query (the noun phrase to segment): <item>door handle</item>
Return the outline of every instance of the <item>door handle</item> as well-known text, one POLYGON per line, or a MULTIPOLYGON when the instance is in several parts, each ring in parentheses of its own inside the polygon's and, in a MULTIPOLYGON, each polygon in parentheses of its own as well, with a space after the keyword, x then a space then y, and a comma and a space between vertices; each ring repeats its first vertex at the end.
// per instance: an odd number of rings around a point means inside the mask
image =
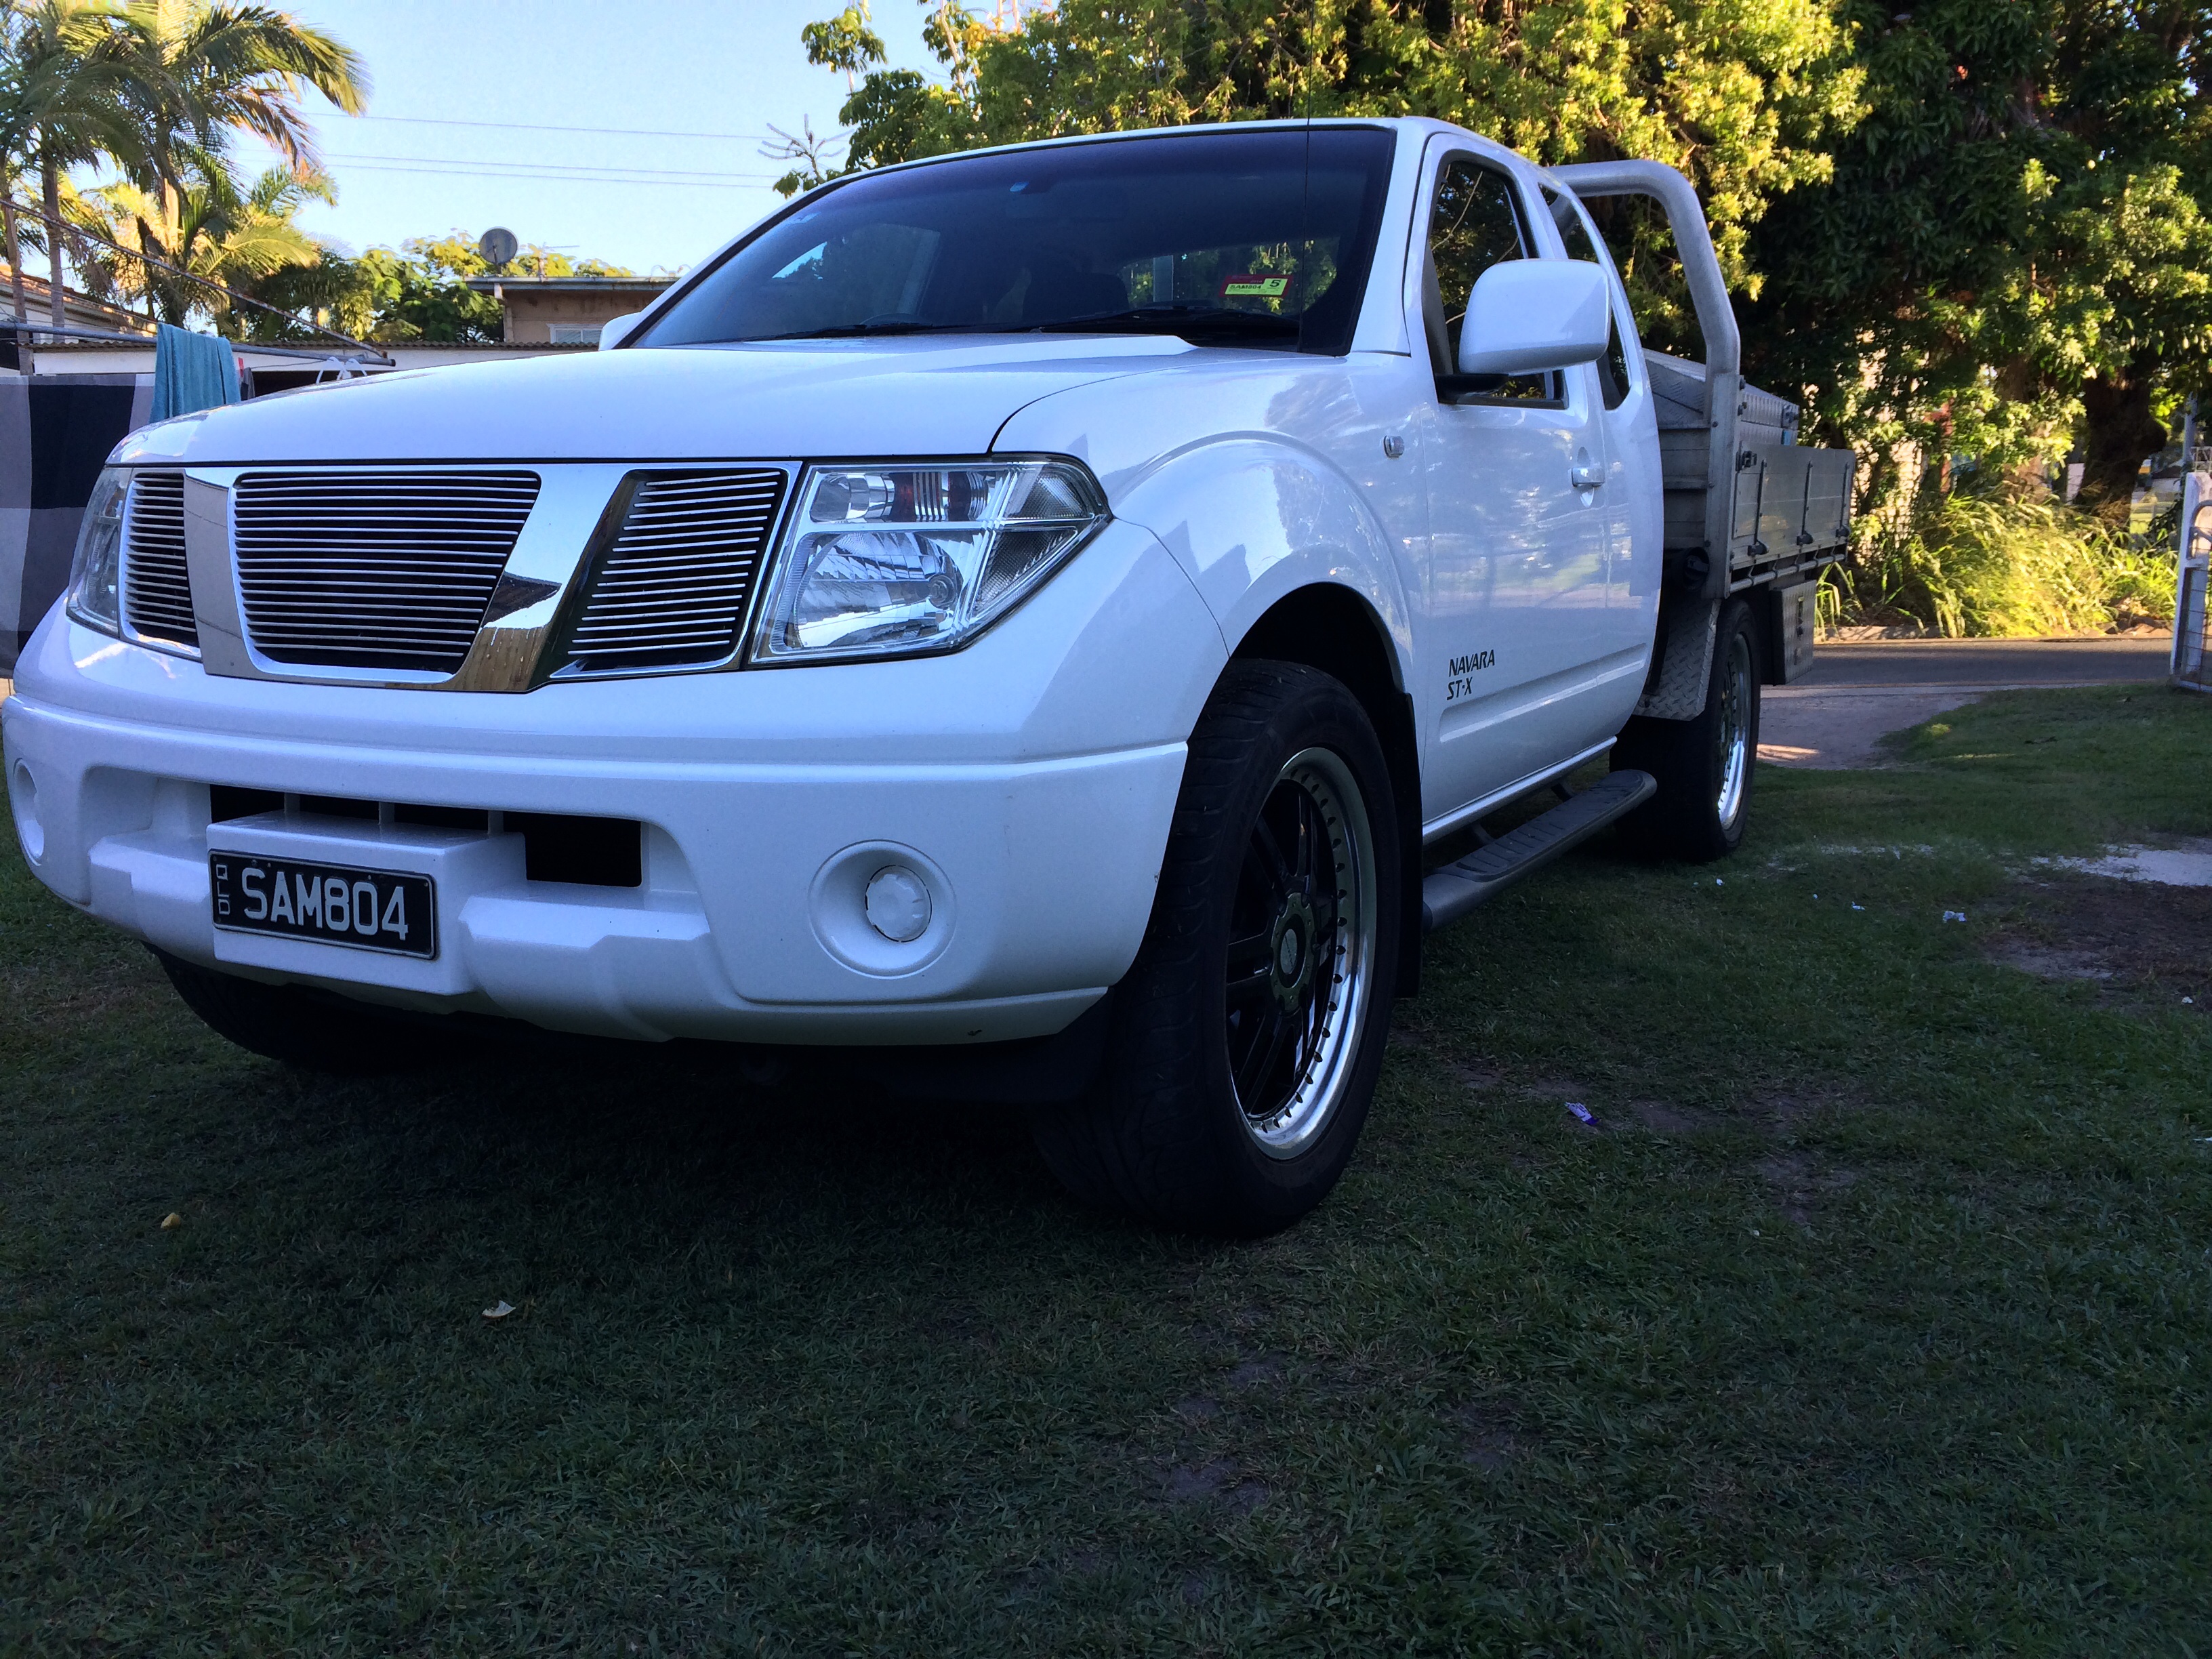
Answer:
POLYGON ((1580 490, 1592 490, 1601 487, 1605 481, 1603 467, 1592 459, 1587 449, 1579 449, 1570 473, 1572 488, 1580 490))

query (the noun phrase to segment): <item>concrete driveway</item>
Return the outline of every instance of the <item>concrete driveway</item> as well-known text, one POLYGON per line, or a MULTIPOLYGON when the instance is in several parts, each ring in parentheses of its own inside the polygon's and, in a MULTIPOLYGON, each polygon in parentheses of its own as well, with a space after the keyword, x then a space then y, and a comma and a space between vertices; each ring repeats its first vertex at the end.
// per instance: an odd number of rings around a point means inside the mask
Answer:
POLYGON ((1832 769, 1860 768, 1877 763, 1875 745, 1883 734, 1923 723, 1993 690, 2120 684, 2163 684, 2167 677, 2171 645, 2167 636, 2143 636, 2040 641, 1946 640, 1857 641, 1820 644, 1811 672, 1790 685, 1762 688, 1759 758, 1780 765, 1832 769))

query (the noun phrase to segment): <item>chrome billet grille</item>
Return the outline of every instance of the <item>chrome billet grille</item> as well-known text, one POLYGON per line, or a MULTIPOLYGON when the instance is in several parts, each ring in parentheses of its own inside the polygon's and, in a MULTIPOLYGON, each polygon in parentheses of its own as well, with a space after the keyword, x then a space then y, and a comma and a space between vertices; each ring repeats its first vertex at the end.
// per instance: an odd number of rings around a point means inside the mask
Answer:
POLYGON ((350 471, 249 473, 233 488, 233 536, 240 598, 247 634, 262 657, 288 665, 453 673, 466 658, 493 592, 539 490, 538 476, 529 472, 350 471))
POLYGON ((737 650, 738 634, 784 489, 786 476, 778 470, 651 474, 638 482, 618 534, 596 564, 589 597, 569 641, 568 672, 629 672, 704 665, 728 659, 737 650))
POLYGON ((184 474, 174 471, 141 471, 132 477, 126 505, 125 539, 125 605, 129 629, 141 637, 198 647, 197 629, 186 559, 184 528, 184 474))

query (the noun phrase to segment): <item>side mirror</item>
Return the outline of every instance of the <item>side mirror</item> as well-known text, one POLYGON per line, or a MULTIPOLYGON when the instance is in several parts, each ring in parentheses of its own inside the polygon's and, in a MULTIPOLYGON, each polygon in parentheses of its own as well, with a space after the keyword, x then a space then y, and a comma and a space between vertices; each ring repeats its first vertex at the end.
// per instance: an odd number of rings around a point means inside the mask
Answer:
POLYGON ((607 321, 602 327, 598 349, 605 350, 618 345, 635 327, 644 313, 640 311, 620 315, 607 321))
POLYGON ((1607 349, 1611 323, 1610 300, 1604 272, 1595 263, 1570 259, 1527 258, 1498 263, 1484 271, 1474 285, 1462 326, 1458 366, 1461 374, 1522 376, 1595 361, 1607 349))

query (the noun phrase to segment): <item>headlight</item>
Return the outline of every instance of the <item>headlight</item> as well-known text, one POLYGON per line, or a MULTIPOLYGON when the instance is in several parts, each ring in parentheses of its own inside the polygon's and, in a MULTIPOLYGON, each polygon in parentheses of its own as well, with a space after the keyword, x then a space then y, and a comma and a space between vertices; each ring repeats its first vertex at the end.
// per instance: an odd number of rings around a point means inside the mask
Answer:
POLYGON ((119 575, 125 510, 130 473, 123 469, 107 469, 99 474, 81 524, 68 592, 68 611, 78 622, 107 633, 119 635, 119 575))
POLYGON ((751 655, 757 663, 873 658, 955 649, 968 642, 1036 588, 1109 517, 1102 495, 1086 470, 1072 461, 1027 459, 828 467, 811 472, 778 550, 771 587, 761 611, 751 655))

